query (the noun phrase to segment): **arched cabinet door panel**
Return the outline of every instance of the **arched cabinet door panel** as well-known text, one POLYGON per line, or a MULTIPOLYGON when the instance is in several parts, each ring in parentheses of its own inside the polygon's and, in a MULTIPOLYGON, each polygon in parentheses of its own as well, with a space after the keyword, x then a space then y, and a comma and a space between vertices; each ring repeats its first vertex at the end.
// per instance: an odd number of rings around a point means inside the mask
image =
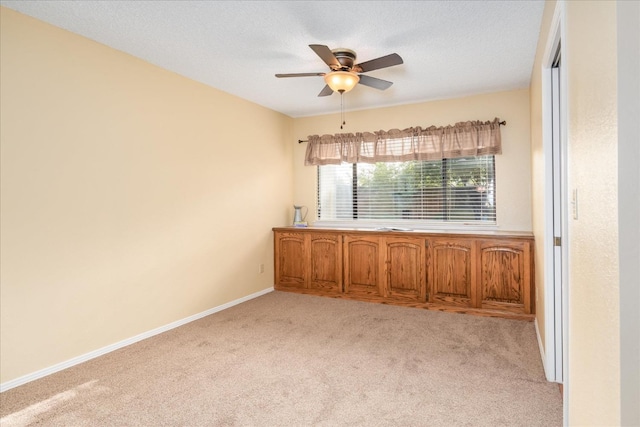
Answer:
POLYGON ((288 232, 286 233, 278 233, 275 238, 274 244, 275 258, 275 281, 276 287, 307 288, 307 273, 309 268, 308 263, 309 235, 302 233, 288 232))
POLYGON ((384 296, 382 280, 384 260, 380 245, 381 238, 377 236, 345 235, 343 247, 344 265, 344 290, 346 294, 368 296, 384 296))
POLYGON ((310 275, 309 288, 331 293, 338 293, 342 292, 342 240, 339 235, 319 234, 310 234, 310 275))
POLYGON ((503 310, 518 312, 531 313, 531 250, 528 242, 523 242, 504 240, 480 240, 479 245, 479 286, 481 302, 481 308, 503 310))
POLYGON ((426 299, 426 280, 424 257, 425 240, 416 238, 396 238, 384 238, 385 262, 385 296, 397 299, 404 299, 424 302, 426 299))
POLYGON ((432 303, 443 304, 461 307, 473 307, 477 305, 475 291, 476 273, 475 269, 476 260, 474 248, 474 241, 470 239, 442 238, 429 239, 428 246, 428 267, 429 301, 432 303))

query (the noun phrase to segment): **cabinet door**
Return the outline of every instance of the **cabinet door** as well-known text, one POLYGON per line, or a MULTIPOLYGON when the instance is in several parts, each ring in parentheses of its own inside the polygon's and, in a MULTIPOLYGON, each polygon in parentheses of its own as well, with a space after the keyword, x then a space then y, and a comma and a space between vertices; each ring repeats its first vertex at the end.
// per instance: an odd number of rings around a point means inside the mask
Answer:
POLYGON ((386 279, 385 286, 385 296, 396 299, 407 299, 419 301, 425 301, 426 297, 425 285, 424 262, 424 239, 406 238, 384 238, 386 279))
POLYGON ((429 270, 428 278, 429 302, 462 307, 476 307, 475 286, 475 274, 474 241, 469 239, 443 238, 435 238, 429 240, 428 258, 429 270))
POLYGON ((346 235, 344 238, 343 250, 344 258, 344 283, 345 293, 350 294, 355 294, 367 296, 384 296, 381 280, 382 276, 381 272, 383 263, 382 254, 380 250, 380 238, 376 236, 352 236, 346 235))
POLYGON ((342 292, 342 245, 341 236, 336 233, 334 234, 311 234, 310 239, 310 261, 311 275, 309 285, 311 289, 321 290, 331 293, 338 293, 342 292))
POLYGON ((275 241, 275 283, 276 287, 283 287, 306 288, 308 282, 307 278, 308 264, 308 245, 307 240, 309 236, 302 233, 287 232, 285 233, 276 233, 274 237, 275 241))
POLYGON ((531 287, 531 257, 530 244, 526 242, 499 240, 480 240, 480 248, 479 267, 481 307, 487 309, 497 309, 523 313, 531 313, 530 291, 531 287))

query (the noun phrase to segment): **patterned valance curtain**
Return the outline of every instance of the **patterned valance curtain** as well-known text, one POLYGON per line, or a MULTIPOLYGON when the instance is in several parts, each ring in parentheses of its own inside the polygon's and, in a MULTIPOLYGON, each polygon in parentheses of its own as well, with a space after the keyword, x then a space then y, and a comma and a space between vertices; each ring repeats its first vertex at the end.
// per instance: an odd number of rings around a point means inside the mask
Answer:
POLYGON ((402 130, 394 129, 387 131, 352 133, 319 136, 315 135, 309 136, 305 160, 305 165, 320 165, 348 163, 368 163, 422 160, 435 160, 482 155, 501 154, 500 120, 497 118, 492 121, 475 121, 461 122, 451 126, 422 128, 416 127, 402 130))

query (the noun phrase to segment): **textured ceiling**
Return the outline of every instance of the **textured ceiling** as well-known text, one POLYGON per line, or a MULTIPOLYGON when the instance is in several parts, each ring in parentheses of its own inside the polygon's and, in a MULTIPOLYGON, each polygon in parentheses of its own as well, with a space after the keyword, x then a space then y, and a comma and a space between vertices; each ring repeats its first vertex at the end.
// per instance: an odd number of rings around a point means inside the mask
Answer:
POLYGON ((367 73, 371 76, 393 81, 395 85, 383 92, 360 84, 344 98, 346 110, 366 109, 528 87, 544 4, 543 0, 489 1, 153 1, 1 1, 0 4, 120 50, 164 68, 293 117, 309 116, 340 111, 340 97, 336 94, 322 98, 316 96, 325 85, 322 77, 275 79, 275 73, 325 72, 329 69, 307 45, 324 44, 331 48, 344 47, 356 51, 359 63, 395 52, 403 58, 405 64, 367 73))

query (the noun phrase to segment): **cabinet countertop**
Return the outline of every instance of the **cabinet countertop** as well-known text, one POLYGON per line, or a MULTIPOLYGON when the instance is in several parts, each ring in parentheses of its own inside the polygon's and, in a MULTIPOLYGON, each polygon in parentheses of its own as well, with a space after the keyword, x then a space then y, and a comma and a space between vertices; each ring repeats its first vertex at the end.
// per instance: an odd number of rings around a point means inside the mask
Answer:
POLYGON ((408 237, 431 237, 448 236, 471 237, 518 238, 529 239, 533 238, 533 232, 493 230, 453 230, 435 229, 431 230, 417 229, 403 229, 390 227, 380 228, 335 228, 310 226, 306 227, 285 226, 283 227, 273 227, 272 231, 287 232, 314 232, 339 233, 360 234, 393 235, 408 237))

